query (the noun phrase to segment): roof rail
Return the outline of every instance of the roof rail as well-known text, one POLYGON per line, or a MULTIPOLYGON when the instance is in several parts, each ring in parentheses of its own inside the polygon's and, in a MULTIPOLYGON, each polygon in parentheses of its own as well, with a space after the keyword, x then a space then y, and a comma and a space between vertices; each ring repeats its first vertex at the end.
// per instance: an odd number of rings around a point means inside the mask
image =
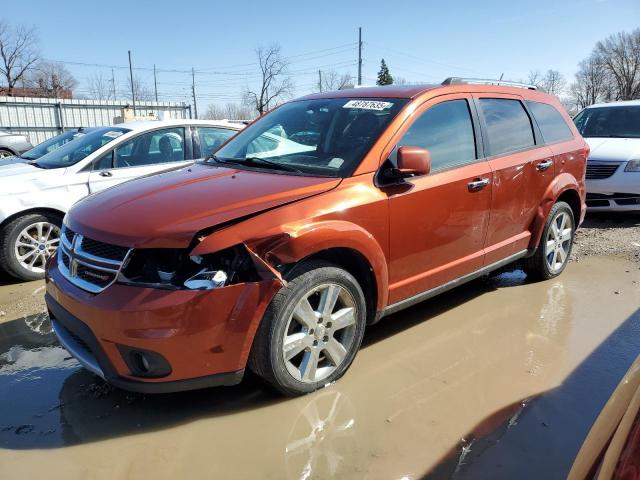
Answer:
POLYGON ((535 85, 518 82, 489 79, 469 78, 453 77, 449 77, 442 82, 442 86, 455 85, 475 84, 490 85, 498 85, 515 87, 524 88, 532 90, 537 90, 537 87, 535 85))

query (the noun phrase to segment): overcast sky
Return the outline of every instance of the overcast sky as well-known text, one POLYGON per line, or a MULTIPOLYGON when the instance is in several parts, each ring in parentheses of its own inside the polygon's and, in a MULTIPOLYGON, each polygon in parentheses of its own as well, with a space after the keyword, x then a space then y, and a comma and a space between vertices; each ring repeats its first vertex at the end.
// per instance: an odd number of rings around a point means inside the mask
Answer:
POLYGON ((0 17, 9 22, 36 26, 41 50, 45 58, 64 62, 80 83, 78 93, 87 94, 87 78, 99 72, 110 80, 113 65, 117 89, 125 97, 127 66, 127 50, 131 49, 136 75, 151 88, 153 81, 152 64, 158 67, 158 89, 162 100, 189 101, 191 76, 183 72, 195 67, 199 105, 238 101, 244 88, 256 83, 255 47, 279 42, 285 56, 289 57, 298 95, 313 90, 320 69, 356 75, 357 45, 357 27, 363 27, 364 55, 363 83, 374 84, 381 57, 386 60, 392 75, 400 76, 411 82, 439 82, 448 76, 463 76, 497 78, 504 73, 504 79, 524 79, 531 70, 558 69, 570 80, 579 61, 588 55, 597 41, 621 30, 629 31, 640 26, 640 0, 450 1, 332 1, 188 1, 150 1, 60 2, 24 0, 4 3, 0 17))

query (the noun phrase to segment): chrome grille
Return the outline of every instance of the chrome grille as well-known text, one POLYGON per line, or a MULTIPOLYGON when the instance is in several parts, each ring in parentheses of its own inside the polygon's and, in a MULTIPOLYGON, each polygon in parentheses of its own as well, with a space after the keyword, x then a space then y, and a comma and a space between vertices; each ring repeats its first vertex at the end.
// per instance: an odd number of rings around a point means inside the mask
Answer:
POLYGON ((58 250, 58 268, 65 278, 78 287, 93 293, 99 293, 115 282, 131 251, 129 248, 103 243, 73 232, 63 225, 60 248, 58 250))
POLYGON ((605 179, 610 177, 614 174, 621 164, 620 162, 606 162, 588 161, 586 169, 586 179, 591 180, 605 179))

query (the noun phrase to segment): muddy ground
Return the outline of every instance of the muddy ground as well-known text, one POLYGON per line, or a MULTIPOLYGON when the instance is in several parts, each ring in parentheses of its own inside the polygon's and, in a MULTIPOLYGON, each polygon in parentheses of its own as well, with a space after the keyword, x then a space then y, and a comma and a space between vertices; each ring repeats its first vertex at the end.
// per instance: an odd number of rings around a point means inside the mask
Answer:
POLYGON ((114 389, 85 370, 58 345, 44 310, 42 282, 18 284, 6 279, 0 281, 0 361, 0 478, 106 479, 117 478, 192 478, 291 479, 310 478, 381 479, 394 478, 564 478, 592 422, 640 350, 640 264, 633 243, 639 240, 640 219, 589 218, 579 236, 574 260, 559 278, 546 282, 530 282, 522 271, 513 270, 471 283, 385 319, 367 330, 363 347, 349 372, 339 382, 311 395, 294 399, 279 398, 249 374, 240 386, 166 395, 138 395, 114 389))
POLYGON ((640 213, 622 213, 614 214, 606 213, 588 214, 582 226, 576 233, 576 241, 571 259, 578 261, 587 256, 613 256, 626 259, 640 263, 640 213))

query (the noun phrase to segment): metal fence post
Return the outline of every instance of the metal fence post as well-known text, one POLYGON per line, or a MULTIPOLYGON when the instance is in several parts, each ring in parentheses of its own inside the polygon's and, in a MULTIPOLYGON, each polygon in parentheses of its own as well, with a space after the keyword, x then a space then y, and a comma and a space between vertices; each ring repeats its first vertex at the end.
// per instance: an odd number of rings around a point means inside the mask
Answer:
POLYGON ((57 120, 57 124, 58 122, 57 128, 59 132, 64 132, 65 130, 63 115, 61 102, 58 102, 54 105, 56 106, 57 120))

